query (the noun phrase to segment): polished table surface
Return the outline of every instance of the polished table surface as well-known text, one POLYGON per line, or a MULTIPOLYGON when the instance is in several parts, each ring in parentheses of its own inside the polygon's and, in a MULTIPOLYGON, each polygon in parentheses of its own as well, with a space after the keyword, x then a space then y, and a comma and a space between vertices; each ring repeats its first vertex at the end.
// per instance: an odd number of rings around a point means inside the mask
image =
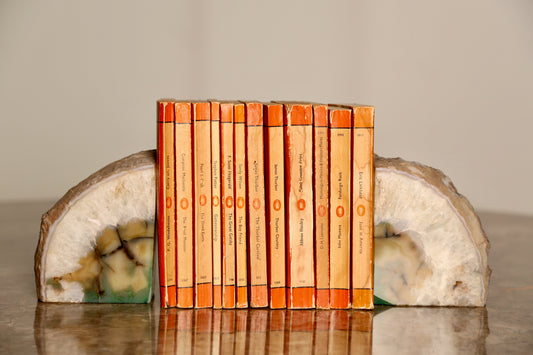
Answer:
POLYGON ((294 353, 300 355, 308 353, 382 353, 386 354, 471 353, 533 353, 533 217, 480 212, 482 224, 491 243, 489 265, 493 269, 486 308, 410 307, 378 307, 372 312, 332 311, 207 310, 160 310, 157 295, 152 305, 138 305, 44 304, 37 302, 34 280, 33 259, 38 237, 40 217, 53 203, 48 202, 0 203, 0 353, 39 354, 118 353, 130 354, 187 353, 294 353))

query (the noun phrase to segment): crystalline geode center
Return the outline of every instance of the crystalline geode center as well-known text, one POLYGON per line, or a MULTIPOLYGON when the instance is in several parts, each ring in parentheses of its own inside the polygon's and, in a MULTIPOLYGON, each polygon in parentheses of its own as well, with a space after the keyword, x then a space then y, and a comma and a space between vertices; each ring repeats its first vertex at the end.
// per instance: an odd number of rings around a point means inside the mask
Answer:
POLYGON ((73 272, 48 279, 47 284, 53 287, 56 291, 62 292, 64 282, 81 284, 84 295, 83 302, 98 303, 147 303, 151 297, 153 252, 154 240, 154 221, 149 221, 134 219, 122 225, 106 227, 96 239, 96 246, 79 260, 80 268, 73 272))

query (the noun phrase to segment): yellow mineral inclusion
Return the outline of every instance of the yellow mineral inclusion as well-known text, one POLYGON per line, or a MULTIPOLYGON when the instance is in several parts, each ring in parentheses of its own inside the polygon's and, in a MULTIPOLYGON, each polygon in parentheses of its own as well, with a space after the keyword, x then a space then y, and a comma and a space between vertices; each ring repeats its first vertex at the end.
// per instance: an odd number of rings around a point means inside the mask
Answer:
POLYGON ((152 297, 149 293, 151 282, 153 256, 154 234, 155 226, 153 222, 135 219, 123 225, 107 227, 96 240, 96 248, 79 260, 80 268, 74 272, 50 280, 52 285, 60 285, 59 281, 74 282, 79 282, 82 286, 86 296, 86 302, 130 302, 142 301, 143 297, 147 298, 152 297))

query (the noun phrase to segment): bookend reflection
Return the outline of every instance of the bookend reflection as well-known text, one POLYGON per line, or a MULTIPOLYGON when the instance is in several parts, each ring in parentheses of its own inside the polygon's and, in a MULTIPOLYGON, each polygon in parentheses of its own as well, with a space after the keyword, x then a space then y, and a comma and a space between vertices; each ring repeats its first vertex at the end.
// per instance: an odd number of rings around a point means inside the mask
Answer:
POLYGON ((339 353, 369 354, 373 353, 416 353, 449 352, 485 353, 488 328, 487 308, 416 307, 393 307, 379 306, 373 311, 331 310, 294 310, 238 309, 224 310, 202 309, 158 309, 151 305, 99 304, 52 304, 38 303, 35 308, 34 329, 34 338, 37 351, 41 354, 52 354, 64 352, 80 354, 90 354, 103 351, 126 353, 161 354, 169 353, 190 354, 208 353, 235 354, 257 353, 264 354, 291 353, 299 355, 306 353, 326 354, 339 353))
POLYGON ((60 353, 79 354, 94 354, 104 350, 114 352, 133 354, 153 354, 155 333, 152 318, 152 306, 147 304, 55 304, 38 302, 35 310, 34 329, 35 343, 39 354, 56 354, 60 353))

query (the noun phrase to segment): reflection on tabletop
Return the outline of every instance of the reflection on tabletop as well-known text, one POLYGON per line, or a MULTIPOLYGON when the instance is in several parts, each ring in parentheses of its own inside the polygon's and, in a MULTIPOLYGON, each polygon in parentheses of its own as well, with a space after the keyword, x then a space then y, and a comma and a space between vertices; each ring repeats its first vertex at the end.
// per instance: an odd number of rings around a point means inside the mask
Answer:
POLYGON ((218 310, 204 309, 194 310, 168 309, 160 312, 157 349, 159 353, 193 353, 192 349, 198 353, 219 353, 224 354, 259 353, 274 354, 286 352, 304 354, 313 352, 321 354, 330 353, 353 353, 370 354, 372 346, 372 330, 373 312, 336 310, 329 311, 248 309, 244 310, 218 310))
POLYGON ((145 304, 48 304, 39 302, 36 306, 34 324, 34 336, 37 349, 40 354, 56 354, 60 353, 79 354, 92 354, 104 351, 132 354, 148 354, 153 353, 154 331, 151 305, 145 304))
POLYGON ((309 353, 323 354, 418 353, 455 353, 460 352, 485 353, 485 340, 489 333, 486 308, 415 308, 378 306, 374 311, 330 310, 279 310, 257 309, 227 310, 199 309, 194 310, 178 309, 157 309, 150 305, 94 305, 84 304, 70 305, 38 303, 35 312, 34 331, 35 343, 40 354, 51 354, 62 352, 89 354, 101 351, 125 353, 160 354, 169 353, 190 354, 212 353, 229 354, 267 354, 290 353, 301 355, 309 353))

